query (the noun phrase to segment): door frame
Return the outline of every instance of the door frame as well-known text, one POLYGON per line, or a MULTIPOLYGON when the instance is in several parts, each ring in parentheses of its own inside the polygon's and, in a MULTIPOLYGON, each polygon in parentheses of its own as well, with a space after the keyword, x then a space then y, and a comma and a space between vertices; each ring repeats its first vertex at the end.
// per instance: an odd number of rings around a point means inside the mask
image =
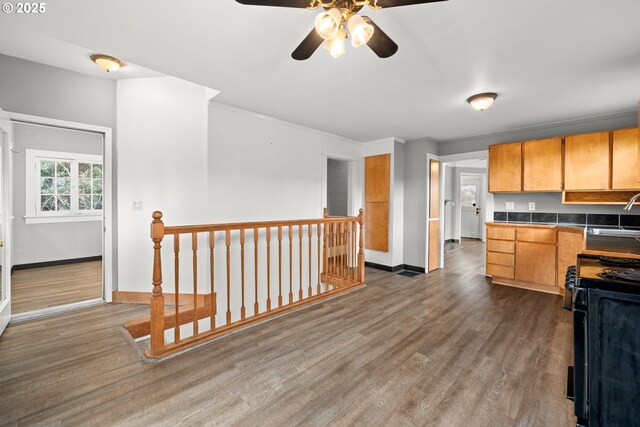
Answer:
MULTIPOLYGON (((480 182, 480 195, 481 215, 479 219, 479 239, 484 242, 486 239, 486 231, 482 225, 483 224, 482 217, 485 216, 486 202, 488 191, 488 181, 487 183, 488 176, 487 174, 462 172, 460 175, 460 180, 459 185, 461 186, 464 177, 479 178, 480 182)), ((458 200, 456 200, 458 213, 458 221, 459 223, 457 228, 460 230, 460 236, 462 240, 462 215, 461 196, 460 189, 458 189, 458 200)))
MULTIPOLYGON (((107 127, 31 115, 12 112, 7 113, 12 122, 58 128, 95 133, 103 135, 103 195, 104 205, 108 208, 103 210, 103 297, 99 302, 112 302, 113 286, 113 160, 112 129, 107 127)), ((93 300, 77 303, 12 316, 12 320, 24 320, 53 313, 96 304, 93 300)))
POLYGON ((2 213, 2 222, 1 224, 4 243, 4 248, 1 252, 2 260, 2 284, 6 284, 6 296, 5 301, 0 303, 0 336, 11 319, 11 265, 12 225, 12 163, 11 150, 13 145, 12 134, 12 124, 8 114, 0 108, 0 131, 4 131, 7 136, 2 146, 2 169, 4 173, 3 179, 5 201, 2 213))
POLYGON ((328 168, 327 163, 329 158, 348 162, 348 216, 357 216, 360 208, 364 206, 360 201, 364 195, 357 193, 358 182, 364 180, 359 178, 359 169, 358 164, 359 158, 349 153, 337 150, 323 150, 321 157, 321 206, 319 212, 321 215, 323 209, 327 207, 328 177, 328 168))

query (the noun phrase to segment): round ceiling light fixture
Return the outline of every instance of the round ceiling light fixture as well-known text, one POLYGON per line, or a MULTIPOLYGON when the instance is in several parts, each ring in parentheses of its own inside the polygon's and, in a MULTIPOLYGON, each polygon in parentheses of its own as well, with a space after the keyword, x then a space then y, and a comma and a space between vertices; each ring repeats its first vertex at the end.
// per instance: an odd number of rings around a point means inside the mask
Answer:
POLYGON ((476 110, 481 112, 489 108, 494 102, 498 95, 495 93, 490 92, 488 93, 483 93, 474 95, 468 98, 467 101, 472 108, 476 110))
POLYGON ((109 72, 115 71, 125 66, 125 62, 117 58, 104 54, 94 54, 89 57, 95 63, 101 68, 106 71, 109 72))

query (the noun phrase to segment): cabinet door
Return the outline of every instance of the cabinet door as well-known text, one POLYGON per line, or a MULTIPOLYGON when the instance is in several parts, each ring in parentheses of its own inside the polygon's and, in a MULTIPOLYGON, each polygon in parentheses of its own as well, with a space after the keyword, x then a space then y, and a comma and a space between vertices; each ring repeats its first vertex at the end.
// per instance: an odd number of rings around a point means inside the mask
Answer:
POLYGON ((574 232, 558 231, 558 251, 557 286, 563 288, 564 288, 566 271, 569 266, 576 265, 577 261, 577 255, 581 252, 584 238, 583 234, 574 232))
POLYGON ((638 163, 638 152, 639 148, 638 137, 638 128, 633 128, 629 129, 624 129, 613 131, 612 187, 614 190, 635 189, 640 188, 640 183, 638 183, 638 169, 640 166, 638 163))
POLYGON ((525 242, 516 242, 515 273, 515 280, 551 286, 555 286, 556 282, 556 246, 552 244, 533 243, 525 242))
POLYGON ((522 189, 522 143, 510 143, 508 144, 491 145, 489 148, 489 192, 520 192, 522 189))
POLYGON ((610 157, 609 131, 596 133, 571 136, 565 138, 565 167, 564 182, 566 191, 577 190, 603 190, 610 189, 609 185, 610 157))
POLYGON ((523 191, 558 192, 562 191, 562 138, 558 137, 556 138, 528 141, 523 143, 523 191))

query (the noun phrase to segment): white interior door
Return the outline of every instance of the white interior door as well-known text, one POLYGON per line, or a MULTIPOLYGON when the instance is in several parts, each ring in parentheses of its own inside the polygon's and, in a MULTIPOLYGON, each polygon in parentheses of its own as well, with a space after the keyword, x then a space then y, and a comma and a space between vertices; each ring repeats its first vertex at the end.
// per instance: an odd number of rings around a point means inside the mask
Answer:
POLYGON ((461 182, 460 193, 461 221, 461 237, 479 239, 481 238, 481 219, 483 218, 481 193, 482 191, 482 181, 481 177, 466 177, 462 176, 460 182, 461 182))
POLYGON ((11 215, 10 192, 10 149, 12 130, 12 125, 6 113, 0 109, 0 335, 4 331, 11 317, 11 287, 10 282, 11 278, 10 249, 11 215))

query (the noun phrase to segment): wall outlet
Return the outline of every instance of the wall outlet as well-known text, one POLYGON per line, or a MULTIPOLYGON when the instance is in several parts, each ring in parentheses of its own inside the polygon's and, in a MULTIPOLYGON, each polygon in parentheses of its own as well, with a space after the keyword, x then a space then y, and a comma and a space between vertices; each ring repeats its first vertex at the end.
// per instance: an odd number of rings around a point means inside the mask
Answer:
POLYGON ((133 210, 142 210, 142 201, 134 201, 133 204, 133 210))
POLYGON ((536 210, 535 206, 535 202, 530 202, 528 203, 529 211, 534 211, 536 210))
POLYGON ((505 210, 511 210, 511 211, 515 210, 515 202, 505 202, 505 210))

